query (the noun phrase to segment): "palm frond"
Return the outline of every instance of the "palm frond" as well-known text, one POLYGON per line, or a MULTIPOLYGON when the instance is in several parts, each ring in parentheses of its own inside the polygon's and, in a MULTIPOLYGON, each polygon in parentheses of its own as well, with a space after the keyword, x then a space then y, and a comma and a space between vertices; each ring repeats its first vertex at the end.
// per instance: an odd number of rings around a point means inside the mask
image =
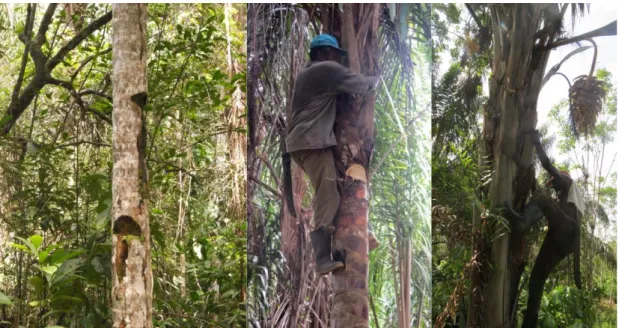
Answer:
POLYGON ((585 229, 581 229, 581 238, 584 242, 580 245, 589 245, 594 254, 598 256, 611 268, 616 269, 617 265, 616 250, 608 244, 603 241, 596 236, 592 234, 585 229))

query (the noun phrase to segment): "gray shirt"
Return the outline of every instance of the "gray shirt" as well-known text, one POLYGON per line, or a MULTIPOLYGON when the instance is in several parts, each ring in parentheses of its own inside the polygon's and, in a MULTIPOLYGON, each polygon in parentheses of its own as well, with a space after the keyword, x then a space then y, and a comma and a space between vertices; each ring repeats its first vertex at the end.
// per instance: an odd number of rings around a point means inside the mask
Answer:
POLYGON ((367 77, 363 75, 353 73, 345 67, 333 61, 322 61, 309 64, 299 72, 296 81, 292 101, 291 115, 286 138, 287 150, 290 153, 298 150, 326 148, 337 144, 333 131, 336 113, 336 103, 337 95, 341 93, 363 94, 373 89, 377 83, 377 77, 367 77))

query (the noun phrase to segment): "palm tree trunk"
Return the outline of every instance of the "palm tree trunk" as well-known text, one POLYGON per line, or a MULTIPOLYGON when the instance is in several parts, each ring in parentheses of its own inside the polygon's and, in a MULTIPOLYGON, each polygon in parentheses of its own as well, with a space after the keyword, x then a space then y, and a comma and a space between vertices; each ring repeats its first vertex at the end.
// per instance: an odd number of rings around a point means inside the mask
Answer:
POLYGON ((424 293, 423 290, 420 290, 419 293, 419 298, 417 306, 417 309, 415 317, 415 328, 419 328, 421 327, 422 313, 424 297, 424 293))
POLYGON ((147 98, 147 87, 146 68, 147 61, 146 24, 147 10, 145 4, 114 4, 112 24, 113 30, 113 98, 114 102, 113 115, 113 150, 114 164, 112 180, 113 203, 112 208, 113 227, 112 236, 112 307, 113 327, 152 327, 152 289, 151 252, 148 208, 147 204, 148 180, 145 158, 146 130, 144 108, 147 98))
MULTIPOLYGON (((487 122, 500 114, 500 122, 495 131, 493 140, 487 140, 493 147, 488 153, 492 160, 494 171, 489 189, 491 208, 501 207, 504 202, 509 202, 519 210, 523 207, 527 196, 532 187, 531 180, 520 178, 533 176, 532 171, 533 156, 532 145, 525 137, 525 132, 534 129, 537 123, 537 100, 549 53, 545 51, 534 51, 535 43, 535 35, 544 15, 555 14, 559 16, 560 9, 558 5, 520 4, 516 5, 490 5, 494 50, 492 68, 493 72, 490 81, 490 93, 485 118, 487 122), (520 162, 519 168, 514 164, 515 157, 520 162)), ((491 245, 490 258, 490 265, 493 269, 484 273, 488 278, 487 285, 484 289, 485 307, 482 308, 485 327, 495 328, 512 326, 518 285, 523 271, 525 250, 524 235, 515 231, 510 232, 499 223, 495 225, 491 234, 496 237, 491 245)), ((548 35, 543 38, 552 39, 556 31, 550 26, 548 35)), ((547 19, 544 24, 552 24, 547 19)))
MULTIPOLYGON (((336 272, 332 276, 333 300, 331 319, 331 327, 369 327, 368 270, 369 266, 367 225, 368 221, 368 170, 373 147, 375 93, 366 96, 363 100, 355 99, 340 103, 337 123, 336 137, 338 141, 337 153, 341 166, 345 172, 339 211, 335 221, 334 248, 335 253, 345 257, 346 269, 336 272)), ((343 9, 340 30, 334 29, 333 34, 341 37, 344 48, 348 50, 349 67, 353 72, 374 75, 377 69, 375 61, 377 57, 379 4, 344 4, 343 9)))

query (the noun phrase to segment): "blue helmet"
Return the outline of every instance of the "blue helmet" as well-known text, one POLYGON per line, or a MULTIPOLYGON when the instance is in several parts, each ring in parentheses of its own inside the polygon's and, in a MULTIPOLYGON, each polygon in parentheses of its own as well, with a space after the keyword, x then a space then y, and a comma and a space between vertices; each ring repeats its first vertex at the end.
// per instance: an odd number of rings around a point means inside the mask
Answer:
POLYGON ((311 49, 322 47, 330 47, 336 49, 340 51, 341 55, 346 56, 348 52, 340 48, 338 42, 335 37, 329 34, 321 34, 317 36, 311 41, 310 48, 311 49))

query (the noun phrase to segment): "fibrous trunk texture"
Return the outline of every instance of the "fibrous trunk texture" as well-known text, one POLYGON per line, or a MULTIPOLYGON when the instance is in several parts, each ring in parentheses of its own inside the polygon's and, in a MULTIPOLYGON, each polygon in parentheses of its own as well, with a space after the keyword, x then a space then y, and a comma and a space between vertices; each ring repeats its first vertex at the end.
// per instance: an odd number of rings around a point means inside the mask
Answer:
MULTIPOLYGON (((368 243, 368 212, 369 206, 367 184, 369 178, 368 171, 373 147, 375 94, 373 92, 361 98, 342 97, 338 103, 338 116, 336 124, 336 136, 338 143, 336 152, 341 168, 344 172, 340 209, 335 220, 334 252, 345 259, 346 269, 332 273, 333 302, 331 316, 331 327, 369 327, 369 306, 368 283, 369 256, 368 243)), ((373 76, 377 70, 379 4, 344 4, 341 14, 341 25, 330 22, 328 26, 334 26, 332 33, 341 38, 343 47, 348 51, 349 68, 354 72, 373 76)))
POLYGON ((152 327, 152 291, 151 252, 149 222, 147 202, 148 182, 145 158, 146 132, 144 117, 144 108, 147 97, 147 70, 146 21, 147 13, 145 4, 113 4, 113 32, 113 156, 114 162, 112 182, 113 203, 112 208, 113 229, 112 234, 112 298, 113 328, 135 328, 152 327))
MULTIPOLYGON (((494 132, 487 137, 485 145, 480 150, 486 155, 493 170, 493 174, 488 196, 494 209, 501 207, 507 200, 517 211, 522 209, 528 195, 534 186, 533 157, 533 146, 525 134, 537 126, 537 100, 549 53, 538 49, 553 39, 558 25, 556 19, 562 15, 559 5, 528 4, 490 5, 494 50, 492 61, 492 76, 490 80, 490 94, 485 113, 485 124, 495 124, 492 128, 494 132), (546 30, 545 34, 536 34, 540 28, 546 30)), ((496 237, 490 246, 489 266, 485 266, 481 274, 485 281, 478 286, 472 286, 471 290, 478 292, 478 287, 483 290, 483 305, 474 311, 470 311, 468 315, 483 318, 477 325, 490 328, 511 327, 515 324, 516 302, 518 289, 525 264, 526 245, 523 234, 513 230, 509 231, 497 223, 489 233, 496 237)), ((473 295, 474 299, 480 300, 478 296, 473 295)))

